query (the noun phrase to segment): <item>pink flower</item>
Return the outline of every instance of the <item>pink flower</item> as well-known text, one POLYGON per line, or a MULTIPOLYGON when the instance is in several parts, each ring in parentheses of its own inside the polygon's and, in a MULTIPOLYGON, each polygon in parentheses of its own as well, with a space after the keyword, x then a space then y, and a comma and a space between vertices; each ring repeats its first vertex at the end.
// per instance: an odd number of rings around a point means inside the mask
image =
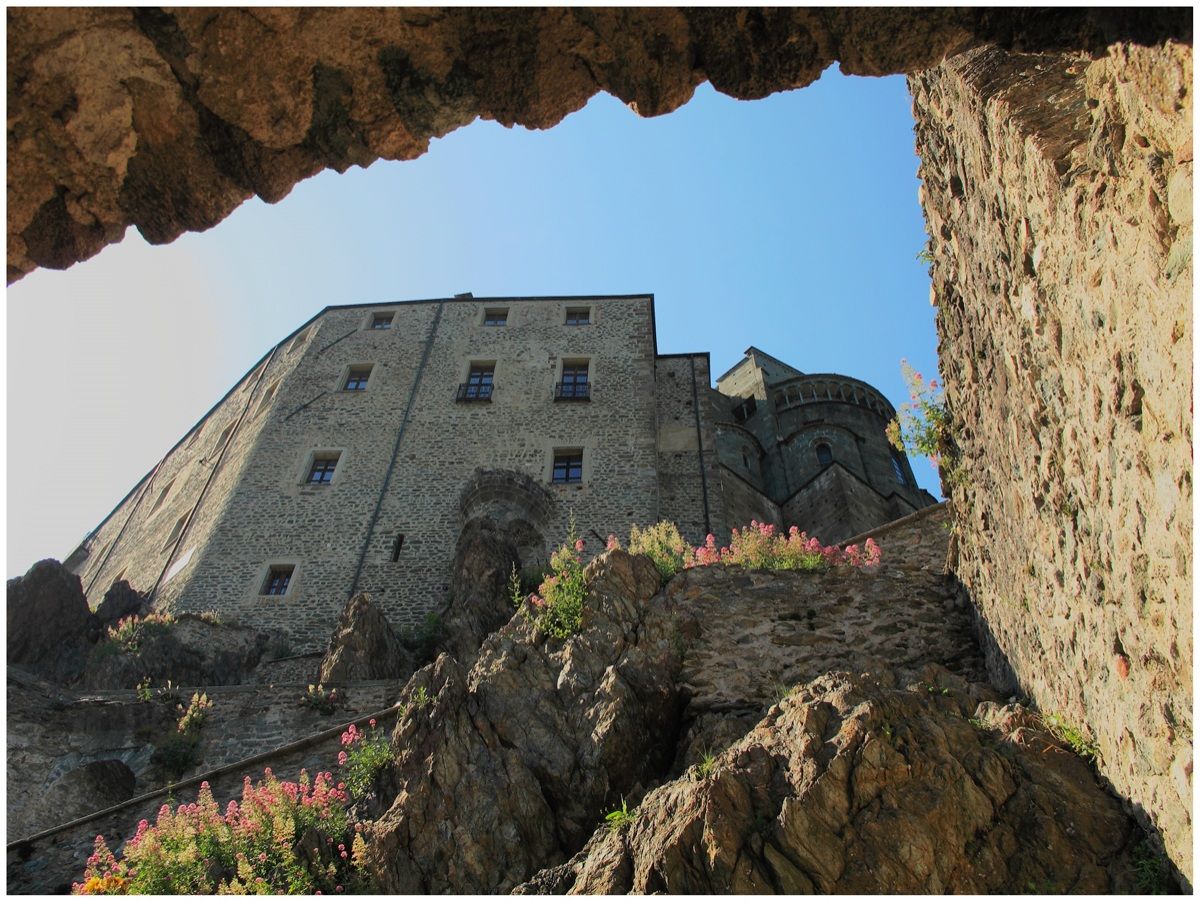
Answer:
POLYGON ((615 534, 611 534, 607 537, 606 550, 613 550, 619 547, 619 541, 615 534))
POLYGON ((375 718, 370 718, 369 723, 370 727, 374 728, 375 727, 377 722, 375 718))
POLYGON ((575 551, 580 553, 584 551, 585 545, 584 540, 581 538, 575 542, 575 551))
POLYGON ((341 751, 338 755, 338 762, 339 766, 345 766, 348 759, 348 757, 345 751, 341 751))

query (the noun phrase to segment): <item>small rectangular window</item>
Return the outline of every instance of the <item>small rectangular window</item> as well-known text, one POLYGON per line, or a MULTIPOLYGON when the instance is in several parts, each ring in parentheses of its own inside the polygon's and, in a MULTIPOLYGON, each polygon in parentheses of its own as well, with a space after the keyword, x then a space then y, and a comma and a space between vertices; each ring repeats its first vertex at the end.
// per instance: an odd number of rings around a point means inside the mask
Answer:
POLYGON ((270 596, 281 596, 286 595, 295 569, 294 565, 270 565, 259 595, 270 596))
POLYGON ((551 482, 557 484, 577 484, 582 482, 582 473, 583 453, 582 449, 556 450, 554 456, 551 482))
POLYGON ((556 385, 555 400, 589 400, 590 396, 589 373, 589 363, 585 362, 564 362, 562 370, 562 380, 556 385))
POLYGON ((393 545, 391 558, 392 562, 398 562, 399 556, 404 544, 405 536, 399 533, 393 545))
POLYGON ((365 391, 372 371, 372 366, 360 366, 350 367, 343 389, 345 391, 365 391))
POLYGON ((566 308, 565 324, 571 326, 590 325, 590 308, 585 307, 581 308, 566 308))
POLYGON ((370 327, 373 330, 386 330, 392 327, 394 315, 391 311, 386 313, 377 313, 372 316, 370 327))
POLYGON ((500 327, 506 325, 508 312, 507 308, 500 308, 498 309, 486 309, 484 315, 484 326, 490 326, 500 327))
POLYGON ((319 453, 314 456, 305 483, 312 485, 328 485, 332 480, 341 454, 329 452, 331 453, 319 453))
POLYGON ((490 401, 493 387, 494 364, 473 364, 470 368, 467 382, 459 385, 457 400, 462 401, 490 401))

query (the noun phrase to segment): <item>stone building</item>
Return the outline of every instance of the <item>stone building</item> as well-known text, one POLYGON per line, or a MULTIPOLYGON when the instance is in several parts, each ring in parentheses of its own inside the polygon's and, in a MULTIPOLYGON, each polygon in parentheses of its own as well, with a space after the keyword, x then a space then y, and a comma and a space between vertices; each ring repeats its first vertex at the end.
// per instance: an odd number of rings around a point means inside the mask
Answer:
POLYGON ((450 561, 463 524, 490 516, 512 536, 526 565, 543 561, 573 520, 594 551, 610 532, 625 536, 630 525, 673 519, 693 543, 754 519, 803 528, 829 542, 838 540, 935 502, 916 486, 905 458, 889 449, 883 430, 894 408, 870 386, 842 376, 808 376, 754 348, 712 388, 708 353, 659 355, 652 295, 519 298, 463 297, 326 308, 276 346, 166 455, 66 561, 92 596, 120 578, 153 597, 156 606, 181 611, 216 610, 233 621, 285 629, 299 650, 322 645, 350 593, 368 590, 394 624, 413 627, 445 605, 450 561))

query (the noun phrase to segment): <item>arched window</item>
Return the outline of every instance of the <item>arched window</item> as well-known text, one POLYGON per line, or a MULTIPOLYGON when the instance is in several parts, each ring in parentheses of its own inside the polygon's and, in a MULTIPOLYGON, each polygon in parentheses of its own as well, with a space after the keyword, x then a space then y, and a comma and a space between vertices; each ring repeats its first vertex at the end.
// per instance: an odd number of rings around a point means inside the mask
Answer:
POLYGON ((818 462, 822 467, 832 463, 833 457, 831 447, 826 443, 821 443, 816 446, 816 453, 818 462))

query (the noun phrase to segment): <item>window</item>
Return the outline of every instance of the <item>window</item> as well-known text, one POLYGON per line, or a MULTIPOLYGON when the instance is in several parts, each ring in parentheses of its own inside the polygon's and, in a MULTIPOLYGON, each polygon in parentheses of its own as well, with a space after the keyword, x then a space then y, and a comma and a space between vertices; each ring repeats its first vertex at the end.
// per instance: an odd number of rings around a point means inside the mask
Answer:
POLYGON ((494 364, 472 364, 469 371, 467 382, 459 385, 457 400, 462 401, 490 401, 493 387, 494 364))
POLYGON ((816 446, 816 452, 818 463, 822 466, 832 463, 833 459, 832 451, 829 445, 825 443, 821 443, 816 446))
POLYGON ((391 562, 398 562, 399 556, 404 544, 405 534, 398 534, 396 539, 393 544, 391 562))
POLYGON ((565 324, 571 326, 590 325, 590 308, 584 307, 582 308, 567 308, 565 318, 565 324))
POLYGON ((265 596, 281 596, 286 595, 295 569, 294 565, 270 565, 260 593, 265 596))
POLYGON ((322 452, 314 455, 305 483, 311 485, 328 485, 332 480, 341 454, 334 452, 322 452))
POLYGON ((379 313, 373 314, 370 323, 371 330, 386 330, 392 327, 394 316, 393 312, 379 313))
POLYGON ((582 471, 583 453, 582 449, 572 449, 568 450, 555 451, 554 455, 551 482, 557 484, 578 484, 582 482, 582 471))
POLYGON ((733 417, 739 422, 743 422, 751 416, 756 410, 756 400, 752 395, 744 400, 733 409, 733 417))
POLYGON ((483 324, 489 326, 501 327, 506 325, 508 312, 507 308, 485 310, 483 324))
POLYGON ((908 482, 904 470, 903 465, 894 449, 891 453, 891 462, 896 480, 901 486, 907 486, 908 482))
POLYGON ((372 371, 372 366, 367 365, 365 366, 353 366, 349 368, 343 390, 348 392, 361 391, 365 391, 372 371))
POLYGON ((150 511, 150 514, 155 513, 161 506, 169 494, 175 480, 172 478, 162 490, 155 501, 150 511))
POLYGON ((165 552, 169 551, 181 534, 185 525, 188 516, 185 514, 176 521, 161 550, 165 552))
POLYGON ((556 385, 555 400, 590 400, 590 389, 588 378, 589 365, 586 361, 573 363, 564 362, 562 372, 562 380, 556 385))

